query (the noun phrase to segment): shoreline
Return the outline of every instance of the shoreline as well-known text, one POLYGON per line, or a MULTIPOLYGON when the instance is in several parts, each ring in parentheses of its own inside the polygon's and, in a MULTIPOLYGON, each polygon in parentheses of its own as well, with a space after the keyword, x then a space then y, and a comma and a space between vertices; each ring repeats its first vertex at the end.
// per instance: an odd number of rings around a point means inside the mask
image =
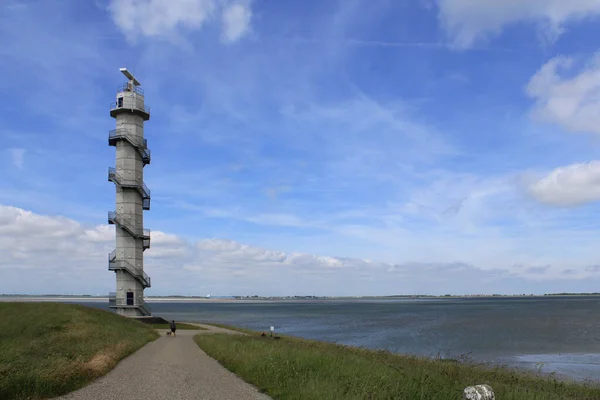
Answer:
MULTIPOLYGON (((531 371, 543 366, 544 372, 553 370, 564 379, 572 379, 580 374, 585 376, 584 380, 594 376, 600 376, 600 353, 588 352, 578 353, 547 354, 537 353, 532 354, 524 353, 516 353, 506 354, 489 363, 494 364, 503 364, 531 371)), ((268 300, 224 298, 168 298, 151 298, 146 300, 151 304, 166 304, 172 303, 189 304, 240 304, 270 304, 277 303, 281 304, 308 303, 325 303, 329 301, 333 302, 332 307, 336 306, 335 302, 345 301, 340 299, 324 300, 268 300)), ((43 303, 79 303, 86 302, 101 305, 108 302, 108 298, 96 297, 38 297, 30 296, 18 297, 0 296, 0 304, 4 302, 43 303)), ((443 298, 439 299, 425 298, 427 299, 387 299, 369 300, 383 302, 388 301, 402 303, 402 302, 437 301, 443 302, 443 298)), ((361 299, 346 299, 347 303, 361 302, 361 299)), ((316 339, 318 342, 331 343, 326 340, 316 339)), ((600 379, 593 379, 599 383, 600 379)), ((210 325, 210 322, 201 321, 210 325)), ((368 302, 368 299, 362 301, 368 302)))
MULTIPOLYGON (((464 299, 464 300, 515 299, 534 299, 557 298, 580 297, 600 297, 600 294, 570 294, 566 295, 556 294, 550 294, 546 295, 521 295, 483 296, 421 296, 373 297, 325 297, 303 298, 268 297, 248 298, 221 298, 185 297, 145 297, 145 301, 149 303, 172 302, 198 302, 221 303, 280 303, 285 302, 289 303, 308 302, 329 302, 342 301, 351 302, 386 301, 403 302, 436 301, 464 299)), ((0 302, 13 302, 17 301, 30 302, 69 301, 108 302, 109 297, 75 296, 68 296, 0 295, 0 302)))
MULTIPOLYGON (((491 385, 499 397, 503 395, 518 400, 526 400, 532 398, 532 392, 539 395, 535 398, 553 400, 596 399, 600 389, 600 380, 581 381, 570 376, 537 369, 521 368, 500 363, 464 362, 458 359, 442 359, 370 349, 293 336, 281 335, 276 342, 258 336, 258 331, 253 334, 226 338, 218 335, 196 337, 196 342, 204 351, 231 371, 257 387, 275 389, 280 396, 296 394, 308 389, 306 398, 317 398, 316 394, 324 392, 339 393, 339 398, 348 395, 348 390, 353 390, 355 395, 376 394, 377 398, 400 396, 411 398, 423 397, 428 398, 451 398, 466 386, 484 382, 491 385), (381 376, 394 377, 395 384, 381 384, 378 380, 381 376), (287 360, 282 364, 271 360, 287 360), (338 387, 335 382, 342 383, 338 387)), ((227 326, 235 330, 236 326, 227 326)))
MULTIPOLYGON (((600 387, 600 353, 590 352, 573 352, 569 353, 521 353, 501 356, 491 362, 476 358, 470 359, 460 364, 469 365, 488 369, 492 368, 508 368, 518 373, 531 374, 540 378, 555 378, 562 382, 570 382, 580 384, 591 382, 600 387)), ((247 334, 257 336, 262 332, 234 325, 197 321, 195 322, 185 322, 191 324, 203 324, 231 330, 235 330, 247 334)), ((418 355, 392 351, 388 351, 392 354, 402 357, 416 357, 420 359, 440 362, 455 360, 455 358, 439 358, 434 356, 418 355)), ((283 336, 297 340, 309 341, 332 345, 338 345, 338 343, 320 339, 308 338, 282 333, 283 336)), ((343 345, 344 347, 355 349, 363 349, 360 345, 343 345)), ((377 348, 363 348, 372 352, 378 352, 377 348)))
MULTIPOLYGON (((318 301, 327 301, 325 300, 277 300, 237 299, 232 299, 214 298, 209 299, 197 298, 147 298, 146 296, 145 301, 149 303, 174 302, 201 303, 255 303, 295 302, 318 301)), ((84 302, 100 303, 109 301, 109 297, 36 297, 32 296, 20 297, 0 296, 0 302, 84 302)))

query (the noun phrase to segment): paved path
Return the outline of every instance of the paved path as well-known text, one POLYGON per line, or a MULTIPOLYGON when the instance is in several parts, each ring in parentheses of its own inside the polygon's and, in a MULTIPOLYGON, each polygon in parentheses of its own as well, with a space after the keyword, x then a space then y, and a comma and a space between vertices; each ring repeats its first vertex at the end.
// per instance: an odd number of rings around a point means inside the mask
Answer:
POLYGON ((195 399, 210 400, 251 400, 255 399, 266 400, 271 398, 258 392, 256 388, 245 382, 204 353, 193 340, 193 335, 213 332, 239 334, 232 331, 206 325, 198 325, 210 329, 205 331, 178 330, 175 338, 165 336, 166 330, 160 330, 161 337, 145 346, 132 355, 123 360, 108 374, 87 386, 57 399, 70 400, 189 400, 195 399))

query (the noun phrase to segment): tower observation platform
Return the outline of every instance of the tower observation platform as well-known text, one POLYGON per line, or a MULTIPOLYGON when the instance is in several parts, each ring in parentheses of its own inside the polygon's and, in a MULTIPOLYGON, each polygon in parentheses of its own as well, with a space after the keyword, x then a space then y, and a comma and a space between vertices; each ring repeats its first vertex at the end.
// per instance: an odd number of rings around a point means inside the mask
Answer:
POLYGON ((150 119, 150 109, 145 105, 144 94, 139 81, 125 68, 119 69, 127 79, 127 82, 117 88, 116 100, 110 104, 110 116, 116 119, 116 129, 109 131, 108 144, 116 148, 116 165, 108 170, 108 181, 113 182, 116 190, 116 210, 108 212, 108 223, 116 226, 116 249, 108 255, 108 269, 116 273, 116 292, 109 293, 109 307, 121 315, 129 317, 139 317, 152 315, 150 309, 144 300, 144 289, 151 286, 151 279, 144 271, 143 255, 145 250, 150 248, 150 231, 144 228, 142 211, 150 209, 150 191, 144 183, 143 176, 144 167, 150 163, 151 157, 144 134, 144 122, 150 119))

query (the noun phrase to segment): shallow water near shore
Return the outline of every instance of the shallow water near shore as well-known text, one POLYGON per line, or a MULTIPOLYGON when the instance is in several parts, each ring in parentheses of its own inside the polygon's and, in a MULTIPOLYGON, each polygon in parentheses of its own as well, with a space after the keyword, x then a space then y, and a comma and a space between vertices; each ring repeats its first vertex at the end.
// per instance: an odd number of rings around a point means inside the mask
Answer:
MULTIPOLYGON (((168 319, 193 322, 212 322, 228 324, 266 332, 273 325, 278 333, 342 344, 423 356, 462 357, 479 362, 495 363, 547 373, 580 381, 587 380, 600 381, 600 297, 559 297, 427 299, 417 300, 373 300, 250 302, 150 302, 153 314, 168 319)), ((107 304, 94 302, 78 302, 107 309, 107 304)))

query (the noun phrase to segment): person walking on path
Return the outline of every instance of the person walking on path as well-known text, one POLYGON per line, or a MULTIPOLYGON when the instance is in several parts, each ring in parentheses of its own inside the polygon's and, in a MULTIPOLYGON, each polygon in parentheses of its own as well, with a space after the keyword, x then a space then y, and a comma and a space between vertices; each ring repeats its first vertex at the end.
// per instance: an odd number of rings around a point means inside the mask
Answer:
POLYGON ((170 325, 170 327, 172 334, 172 336, 175 337, 176 335, 176 325, 174 320, 173 319, 170 325))

